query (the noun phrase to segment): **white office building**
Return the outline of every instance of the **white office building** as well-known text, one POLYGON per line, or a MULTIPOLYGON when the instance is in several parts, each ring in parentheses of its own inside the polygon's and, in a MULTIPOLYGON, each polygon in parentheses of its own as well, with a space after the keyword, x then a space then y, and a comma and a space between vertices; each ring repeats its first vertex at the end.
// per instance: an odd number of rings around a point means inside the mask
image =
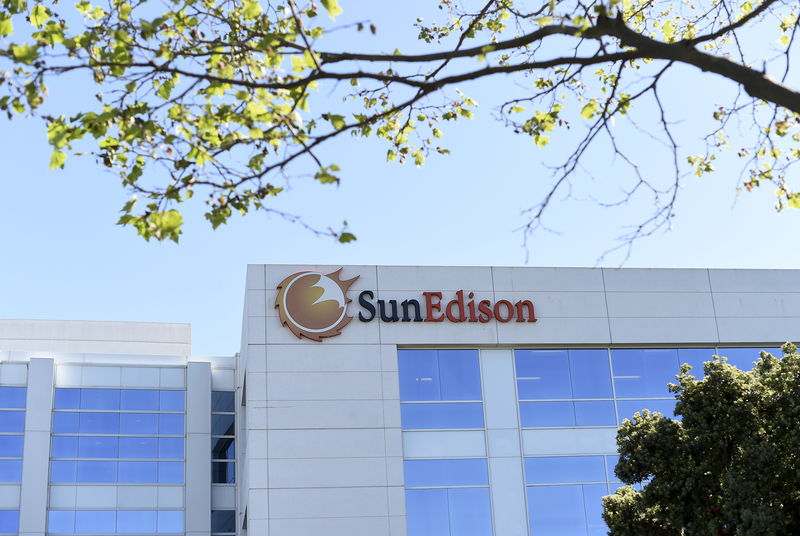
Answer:
POLYGON ((621 486, 614 474, 616 427, 644 407, 671 416, 674 402, 666 388, 684 362, 697 367, 716 353, 747 370, 763 348, 773 352, 786 340, 800 340, 800 315, 794 307, 800 292, 800 271, 757 270, 248 265, 240 349, 236 357, 193 357, 189 324, 0 320, 0 535, 319 536, 592 536, 606 533, 599 499, 621 486))

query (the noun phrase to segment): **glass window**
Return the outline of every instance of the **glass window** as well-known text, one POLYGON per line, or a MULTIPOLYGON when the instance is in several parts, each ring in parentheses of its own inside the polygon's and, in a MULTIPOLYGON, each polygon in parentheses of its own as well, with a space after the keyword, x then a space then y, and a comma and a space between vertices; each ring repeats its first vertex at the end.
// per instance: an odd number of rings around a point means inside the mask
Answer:
POLYGON ((162 511, 158 511, 158 533, 179 533, 184 531, 184 518, 183 511, 162 511))
POLYGON ((423 489, 406 491, 406 499, 409 536, 449 535, 454 536, 484 536, 492 534, 492 524, 488 488, 463 488, 461 489, 423 489))
POLYGON ((19 530, 19 510, 0 510, 0 533, 7 534, 11 533, 16 534, 19 530))
POLYGON ((235 419, 234 415, 216 414, 211 415, 212 421, 212 426, 211 431, 212 435, 234 435, 235 431, 234 420, 235 419))
POLYGON ((26 406, 26 387, 11 387, 5 386, 0 388, 0 408, 11 408, 18 409, 16 408, 24 409, 26 406))
POLYGON ((159 418, 158 433, 162 435, 184 435, 184 415, 174 414, 162 414, 158 416, 159 418))
POLYGON ((235 393, 232 391, 212 391, 212 412, 235 412, 235 393))
POLYGON ((80 413, 79 422, 79 432, 82 434, 118 434, 120 431, 120 414, 116 413, 80 413))
POLYGON ((55 388, 55 394, 54 405, 55 409, 80 409, 81 390, 72 388, 69 389, 65 388, 55 388))
POLYGON ((695 376, 698 380, 704 378, 704 362, 713 360, 713 355, 717 352, 712 348, 698 348, 690 349, 684 348, 678 350, 679 363, 682 364, 686 363, 692 366, 691 374, 695 376))
POLYGON ((16 432, 20 433, 24 432, 24 425, 25 413, 22 411, 0 411, 0 432, 9 432, 13 433, 16 432))
POLYGON ((111 461, 77 461, 77 482, 82 483, 113 483, 117 481, 117 462, 111 461))
POLYGON ((619 460, 618 454, 613 456, 606 456, 607 473, 607 478, 608 482, 620 482, 615 473, 615 468, 619 460))
POLYGON ((51 461, 50 477, 50 481, 54 483, 72 483, 76 482, 77 476, 77 461, 51 461))
POLYGON ((615 411, 613 401, 573 401, 575 413, 575 424, 578 426, 593 426, 616 425, 615 411))
POLYGON ((212 459, 235 459, 235 440, 231 438, 218 438, 212 437, 212 459))
POLYGON ((544 427, 575 426, 575 414, 572 402, 563 401, 565 402, 520 402, 519 406, 520 412, 521 427, 544 427))
POLYGON ((120 414, 120 433, 127 434, 154 435, 158 434, 158 414, 145 413, 120 414))
POLYGON ((119 437, 119 454, 120 458, 156 459, 158 456, 158 446, 159 440, 155 438, 145 437, 119 437))
POLYGON ((448 489, 448 496, 450 519, 450 536, 486 536, 492 534, 492 528, 491 509, 488 488, 464 488, 462 489, 448 489))
POLYGON ((54 458, 76 458, 78 455, 78 437, 74 436, 54 436, 52 439, 52 449, 51 456, 54 458))
POLYGON ((0 482, 16 483, 21 481, 22 464, 22 460, 0 460, 0 482))
POLYGON ((185 407, 184 396, 184 391, 168 390, 162 390, 160 393, 160 411, 184 411, 185 407))
POLYGON ((125 410, 149 410, 158 411, 160 406, 159 403, 159 391, 143 389, 127 389, 121 391, 121 396, 120 409, 125 410))
POLYGON ((184 483, 184 462, 158 462, 158 483, 184 483))
POLYGON ((406 490, 406 497, 407 523, 408 536, 450 535, 449 520, 449 509, 447 489, 422 489, 420 490, 406 490))
POLYGON ((60 511, 56 510, 48 512, 48 533, 55 533, 70 534, 75 532, 75 511, 60 511))
POLYGON ((79 433, 79 422, 80 414, 71 412, 56 412, 53 416, 53 433, 79 433))
POLYGON ((235 510, 211 510, 211 533, 236 533, 236 519, 235 510))
POLYGON ((118 438, 114 437, 97 437, 92 436, 88 437, 79 437, 78 457, 85 458, 119 458, 119 453, 118 438))
POLYGON ((123 533, 155 533, 157 530, 157 511, 117 511, 117 523, 116 532, 123 533))
POLYGON ((120 461, 118 464, 118 483, 153 483, 158 482, 158 473, 157 462, 152 461, 120 461))
POLYGON ((82 533, 92 534, 101 533, 111 533, 116 532, 116 516, 117 512, 113 511, 75 511, 75 533, 82 533))
POLYGON ((441 400, 482 400, 481 387, 480 368, 477 350, 438 350, 439 364, 439 374, 441 386, 441 400))
MULTIPOLYGON (((727 363, 737 367, 741 370, 747 371, 752 370, 755 361, 759 360, 761 348, 719 348, 717 354, 728 358, 727 363)), ((762 349, 776 357, 781 358, 783 354, 780 348, 764 348, 762 349)))
POLYGON ((661 412, 665 417, 674 418, 675 398, 668 400, 621 400, 617 401, 617 406, 620 424, 623 419, 632 419, 634 413, 639 412, 643 409, 647 409, 653 412, 661 412))
POLYGON ((585 514, 582 485, 570 485, 568 486, 539 486, 527 488, 529 517, 531 528, 531 533, 540 536, 559 536, 581 534, 586 534, 585 514))
POLYGON ((212 465, 212 483, 235 483, 235 463, 231 462, 214 462, 212 465))
POLYGON ((184 459, 184 442, 183 438, 160 438, 158 441, 158 458, 163 459, 184 459))
POLYGON ((602 498, 609 494, 606 484, 594 484, 592 485, 582 485, 583 490, 587 528, 588 536, 606 536, 609 531, 602 518, 603 507, 602 506, 602 498))
POLYGON ((434 459, 430 460, 404 460, 405 487, 429 487, 488 485, 488 472, 486 459, 434 459))
POLYGON ((23 453, 23 436, 16 436, 10 435, 8 436, 0 435, 0 457, 21 457, 23 453))
POLYGON ((448 429, 483 428, 484 424, 482 403, 412 403, 410 404, 401 404, 401 416, 403 429, 448 429))
POLYGON ((567 350, 515 350, 515 365, 518 384, 519 399, 535 399, 572 398, 572 392, 570 382, 569 357, 567 350))
POLYGON ((606 478, 604 460, 602 456, 565 456, 561 457, 524 458, 526 484, 547 484, 581 482, 605 482, 606 478))
POLYGON ((478 352, 474 350, 402 350, 398 352, 401 400, 410 401, 466 400, 481 400, 480 374, 478 352))
POLYGON ((81 409, 96 410, 120 410, 120 391, 116 389, 81 389, 81 409))
POLYGON ((604 349, 591 349, 589 350, 569 350, 569 355, 573 394, 573 398, 612 398, 611 374, 609 368, 608 351, 604 349))
POLYGON ((612 349, 611 353, 616 393, 617 397, 622 398, 671 397, 666 384, 676 382, 675 377, 679 372, 678 354, 676 349, 612 349))

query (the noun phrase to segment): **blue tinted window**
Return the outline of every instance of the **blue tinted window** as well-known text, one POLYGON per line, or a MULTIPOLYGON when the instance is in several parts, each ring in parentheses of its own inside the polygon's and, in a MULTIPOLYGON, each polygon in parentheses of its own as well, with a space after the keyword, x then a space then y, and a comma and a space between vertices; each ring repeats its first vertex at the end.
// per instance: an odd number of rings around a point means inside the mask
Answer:
POLYGON ((447 429, 470 428, 482 428, 484 424, 482 403, 423 403, 401 404, 401 417, 403 429, 447 429))
POLYGON ((525 458, 525 475, 527 484, 543 484, 585 482, 605 482, 606 478, 604 460, 602 456, 565 456, 559 457, 525 458))
POLYGON ((613 401, 574 401, 575 418, 575 424, 578 426, 593 426, 616 425, 615 411, 613 401))
POLYGON ((676 402, 673 398, 669 400, 621 400, 617 401, 617 406, 619 417, 619 422, 626 418, 631 419, 636 412, 641 412, 642 409, 647 409, 653 412, 660 412, 666 417, 671 418, 675 418, 673 413, 676 402))
POLYGON ((616 476, 615 472, 615 468, 619 460, 619 456, 615 455, 613 456, 606 456, 607 471, 608 475, 607 478, 609 482, 619 482, 619 480, 616 476))
POLYGON ((232 391, 212 391, 212 412, 235 412, 235 393, 232 391))
POLYGON ((120 432, 124 434, 154 435, 158 433, 158 414, 143 413, 120 414, 120 432))
POLYGON ((405 485, 409 487, 432 487, 455 486, 488 485, 488 472, 486 459, 453 459, 447 460, 436 459, 432 460, 408 460, 404 461, 405 485))
MULTIPOLYGON (((158 433, 162 435, 183 435, 184 431, 184 416, 177 414, 161 414, 159 417, 159 422, 158 433)), ((233 434, 233 430, 231 430, 231 434, 233 434)))
POLYGON ((613 349, 612 354, 612 362, 616 392, 616 396, 622 398, 659 397, 670 396, 667 384, 676 382, 675 377, 679 372, 678 354, 676 349, 613 349))
POLYGON ((516 376, 518 381, 518 391, 520 399, 537 399, 572 398, 572 391, 570 383, 569 354, 567 350, 516 350, 515 355, 516 376))
POLYGON ((607 536, 608 530, 602 518, 603 507, 602 506, 602 497, 609 495, 606 484, 596 484, 592 485, 582 485, 583 492, 588 536, 607 536))
POLYGON ((117 522, 116 531, 122 533, 155 533, 157 530, 157 515, 156 511, 117 511, 117 522))
POLYGON ((212 422, 212 426, 211 433, 214 435, 234 435, 235 431, 235 419, 234 415, 218 414, 214 414, 211 416, 212 422))
POLYGON ((0 510, 0 532, 5 534, 12 533, 16 534, 19 529, 19 510, 0 510))
POLYGON ((90 533, 88 534, 116 532, 116 511, 75 511, 75 533, 90 533))
POLYGON ((0 457, 21 457, 23 452, 23 436, 4 436, 0 435, 0 457))
POLYGON ((573 403, 565 401, 563 402, 523 402, 519 403, 521 427, 528 427, 575 426, 575 415, 573 403))
POLYGON ((184 519, 182 511, 158 511, 158 532, 163 533, 176 533, 183 532, 184 528, 184 519))
POLYGON ((441 395, 439 378, 438 355, 435 350, 399 350, 398 355, 401 400, 417 401, 432 400, 441 400, 441 395))
POLYGON ((212 459, 235 459, 235 440, 231 438, 212 438, 212 459))
POLYGON ((118 439, 115 437, 80 437, 78 451, 78 456, 82 458, 115 458, 119 457, 118 439))
POLYGON ((158 441, 159 445, 158 452, 158 458, 165 459, 183 459, 184 455, 184 440, 181 438, 160 438, 158 441))
POLYGON ((160 411, 184 411, 185 406, 184 397, 184 391, 169 390, 167 391, 160 391, 160 411))
POLYGON ((79 422, 80 414, 71 412, 56 412, 53 416, 53 433, 79 433, 79 422))
POLYGON ((480 377, 480 369, 477 350, 440 350, 438 354, 439 362, 439 373, 441 388, 441 400, 482 400, 480 377))
POLYGON ((586 524, 582 485, 570 485, 568 486, 540 486, 527 488, 529 517, 531 528, 531 533, 540 536, 558 536, 586 534, 586 524))
POLYGON ((75 532, 75 511, 48 511, 48 525, 47 529, 48 533, 57 533, 70 534, 75 532))
POLYGON ((406 490, 406 497, 407 523, 408 536, 450 535, 449 520, 449 509, 447 489, 427 489, 425 490, 406 490))
POLYGON ((118 482, 123 483, 154 483, 158 482, 158 477, 157 462, 124 461, 120 461, 118 467, 118 482))
POLYGON ((0 411, 0 432, 24 432, 24 423, 25 413, 22 411, 0 411))
POLYGON ((573 394, 574 398, 612 398, 611 374, 609 367, 608 352, 604 349, 593 350, 570 350, 569 355, 573 394))
POLYGON ((235 463, 231 462, 214 462, 212 465, 212 483, 235 483, 235 463))
POLYGON ((211 515, 211 533, 234 533, 236 530, 236 521, 235 510, 212 510, 211 515))
POLYGON ((713 348, 702 348, 700 349, 678 349, 679 364, 682 364, 686 363, 692 366, 691 374, 695 376, 698 380, 704 378, 704 363, 707 361, 711 361, 715 352, 713 348))
POLYGON ((737 367, 741 370, 747 371, 752 370, 754 362, 760 358, 760 351, 763 350, 771 354, 776 357, 781 358, 783 354, 780 348, 718 348, 718 355, 723 356, 728 358, 727 363, 737 367))
POLYGON ((466 488, 462 489, 448 489, 448 498, 450 513, 450 536, 486 536, 492 534, 492 528, 491 509, 489 497, 489 490, 485 488, 466 488))
POLYGON ((21 481, 22 464, 21 460, 0 460, 0 482, 11 482, 15 483, 21 481))
POLYGON ((184 462, 158 462, 158 483, 183 483, 184 479, 184 462))
POLYGON ((79 432, 82 434, 118 434, 120 430, 120 415, 117 413, 80 413, 79 422, 79 432))
POLYGON ((158 457, 158 446, 159 440, 155 438, 143 437, 119 437, 119 454, 120 458, 134 458, 154 459, 158 457))
POLYGON ((51 464, 50 477, 50 481, 54 483, 71 483, 76 482, 77 476, 77 461, 52 461, 51 464))
POLYGON ((76 458, 78 455, 78 437, 72 436, 54 436, 52 439, 52 449, 51 456, 55 458, 76 458))
POLYGON ((120 409, 120 391, 116 389, 81 389, 81 409, 98 410, 116 410, 120 409))
POLYGON ((146 410, 159 411, 159 391, 142 389, 121 390, 120 410, 146 410))
POLYGON ((82 483, 112 483, 117 481, 117 462, 109 461, 77 461, 77 482, 82 483))
POLYGON ((80 409, 81 390, 79 389, 56 388, 55 391, 54 405, 55 409, 80 409))
POLYGON ((0 408, 26 408, 26 387, 0 387, 0 408))

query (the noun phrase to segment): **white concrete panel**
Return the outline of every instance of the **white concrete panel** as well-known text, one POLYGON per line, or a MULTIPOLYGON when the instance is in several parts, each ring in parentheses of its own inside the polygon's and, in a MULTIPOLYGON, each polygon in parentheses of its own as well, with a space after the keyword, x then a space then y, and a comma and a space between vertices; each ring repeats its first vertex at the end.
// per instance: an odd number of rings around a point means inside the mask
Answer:
MULTIPOLYGON (((76 507, 80 509, 90 509, 95 508, 99 509, 110 508, 115 508, 118 506, 117 499, 118 486, 76 486, 76 507)), ((155 494, 154 486, 150 491, 155 494)))
POLYGON ((158 493, 155 486, 120 486, 116 489, 117 493, 117 506, 120 508, 157 508, 158 504, 158 493))
POLYGON ((390 536, 407 536, 407 527, 406 516, 405 515, 401 516, 393 516, 389 517, 390 532, 390 536))
POLYGON ((321 373, 303 372, 301 373, 267 373, 267 391, 270 401, 291 400, 303 400, 382 399, 381 372, 325 372, 321 373))
POLYGON ((386 517, 341 517, 337 518, 279 519, 273 519, 269 520, 270 534, 282 536, 354 536, 358 535, 381 536, 389 535, 388 521, 386 517))
POLYGON ((271 459, 281 458, 366 457, 378 456, 382 458, 385 454, 384 430, 378 429, 353 429, 349 430, 322 429, 318 430, 270 430, 268 437, 268 450, 271 459))
POLYGON ((268 491, 265 489, 253 489, 251 488, 248 493, 248 516, 252 519, 268 519, 267 509, 268 501, 268 491))
POLYGON ((591 428, 581 429, 522 430, 524 455, 547 455, 598 454, 614 454, 616 450, 616 428, 591 428))
POLYGON ((152 367, 122 367, 121 372, 121 387, 158 388, 160 385, 160 372, 158 368, 152 367))
POLYGON ((403 443, 403 455, 407 458, 437 458, 482 457, 486 456, 486 443, 483 431, 415 431, 402 433, 403 443))
MULTIPOLYGON (((251 519, 253 518, 247 520, 247 536, 269 536, 269 521, 265 519, 251 519)), ((285 535, 290 533, 284 532, 285 535)), ((191 536, 193 535, 187 534, 187 536, 191 536)))
POLYGON ((518 427, 517 418, 517 404, 515 384, 515 375, 513 365, 513 350, 480 350, 480 357, 482 373, 484 406, 485 410, 487 428, 514 428, 518 427))
POLYGON ((82 370, 82 386, 87 387, 119 387, 121 384, 121 371, 120 367, 108 366, 84 366, 82 370))
MULTIPOLYGON (((276 302, 279 291, 276 289, 270 289, 265 291, 265 303, 264 314, 261 316, 267 316, 274 317, 279 316, 278 308, 276 306, 276 302)), ((355 298, 355 294, 348 293, 348 297, 351 299, 355 298)))
POLYGON ((277 459, 269 461, 269 488, 312 488, 380 486, 387 486, 387 470, 384 458, 327 458, 325 459, 277 459))
POLYGON ((267 400, 267 373, 246 372, 246 398, 248 403, 251 401, 255 402, 267 400))
POLYGON ((706 292, 710 291, 708 271, 704 269, 651 269, 647 268, 625 269, 604 268, 603 272, 605 283, 605 288, 607 292, 622 291, 649 292, 706 292))
POLYGON ((212 382, 212 390, 235 390, 235 373, 233 369, 215 368, 211 368, 212 382))
POLYGON ((397 347, 394 345, 388 345, 384 344, 380 346, 381 365, 382 371, 397 371, 398 369, 397 347))
POLYGON ((800 270, 758 270, 736 269, 713 269, 708 271, 711 282, 711 287, 714 292, 775 292, 779 293, 800 292, 800 270))
POLYGON ((159 386, 162 388, 185 388, 185 368, 160 368, 160 381, 159 386))
POLYGON ((611 340, 607 318, 543 318, 535 323, 522 323, 512 322, 496 324, 498 335, 498 343, 504 344, 609 344, 611 340))
POLYGON ((383 413, 384 425, 388 428, 401 428, 401 413, 399 400, 383 400, 384 409, 383 413))
POLYGON ((389 507, 389 515, 401 515, 405 514, 405 489, 400 486, 391 486, 387 488, 387 495, 389 507))
POLYGON ((248 264, 246 270, 246 288, 256 290, 265 289, 265 266, 260 264, 248 264))
POLYGON ((76 486, 56 485, 51 485, 49 489, 49 508, 75 508, 77 491, 76 486))
POLYGON ((384 430, 385 446, 385 456, 403 456, 403 432, 399 429, 391 429, 387 428, 384 430))
MULTIPOLYGON (((268 265, 266 268, 266 290, 275 290, 280 283, 287 277, 295 273, 307 271, 325 274, 329 274, 338 270, 344 267, 341 265, 268 265)), ((376 267, 371 265, 350 265, 345 266, 341 276, 343 280, 348 280, 358 276, 358 278, 350 288, 350 292, 356 295, 363 290, 374 290, 377 288, 376 267)))
MULTIPOLYGON (((413 322, 407 323, 401 322, 387 323, 383 322, 379 323, 374 321, 369 324, 380 326, 380 338, 382 343, 398 344, 497 344, 497 331, 494 322, 484 323, 454 323, 446 321, 440 322, 413 322)), ((536 324, 528 324, 532 327, 536 324)))
POLYGON ((684 317, 682 318, 609 318, 613 344, 654 343, 662 343, 666 341, 674 343, 714 344, 718 339, 716 318, 700 317, 684 317))
POLYGON ((246 422, 248 433, 252 435, 255 430, 267 428, 267 408, 262 406, 257 405, 257 403, 250 400, 245 408, 246 422))
POLYGON ((20 501, 20 486, 16 485, 0 485, 0 508, 11 509, 15 509, 19 507, 20 501))
MULTIPOLYGON (((378 323, 373 321, 368 323, 361 322, 355 317, 350 323, 343 328, 341 335, 326 339, 321 344, 328 345, 379 344, 379 332, 378 323)), ((266 317, 266 340, 271 344, 300 344, 305 346, 314 343, 304 338, 299 339, 293 335, 289 329, 280 324, 278 317, 266 317)), ((265 319, 261 317, 252 317, 248 320, 255 318, 265 319)), ((255 344, 255 340, 251 340, 250 344, 255 344)), ((351 310, 349 314, 353 314, 351 310)))
POLYGON ((787 341, 800 341, 800 317, 770 318, 747 317, 743 318, 717 318, 720 343, 748 343, 780 345, 787 341))
POLYGON ((714 317, 714 307, 711 292, 671 292, 667 293, 641 292, 609 292, 607 295, 609 316, 616 317, 714 317))
POLYGON ((413 290, 436 291, 453 291, 462 289, 466 291, 493 291, 493 284, 491 267, 452 267, 430 266, 377 266, 378 290, 413 290))
POLYGON ((247 317, 247 344, 266 344, 266 334, 265 317, 247 317))
POLYGON ((390 372, 382 372, 382 391, 384 400, 399 400, 400 396, 399 389, 399 373, 394 371, 390 372))
MULTIPOLYGON (((270 344, 266 349, 266 371, 273 372, 367 372, 381 370, 381 356, 376 346, 366 345, 335 345, 321 344, 313 347, 313 351, 309 351, 309 345, 286 345, 270 344)), ((250 365, 251 356, 248 356, 248 370, 256 371, 250 365)), ((346 330, 351 327, 347 325, 346 330)))
POLYGON ((490 487, 492 495, 493 514, 495 533, 499 535, 526 534, 528 529, 525 489, 522 462, 521 458, 489 458, 490 487))
POLYGON ((388 511, 385 487, 340 488, 270 489, 269 494, 270 519, 289 518, 387 516, 388 511))
POLYGON ((236 487, 231 485, 212 485, 212 509, 220 509, 235 508, 236 502, 236 487))
POLYGON ((246 314, 249 316, 266 316, 267 312, 267 306, 266 302, 267 298, 267 293, 263 290, 247 290, 246 293, 245 300, 246 314))
POLYGON ((246 363, 239 362, 238 367, 239 379, 245 368, 247 372, 267 372, 267 346, 263 345, 247 345, 246 350, 246 363))
MULTIPOLYGON (((383 402, 379 400, 333 400, 329 401, 278 401, 270 402, 267 412, 267 418, 271 429, 362 428, 380 428, 384 426, 383 407, 383 402)), ((398 412, 396 426, 399 426, 399 407, 398 412)))
POLYGON ((560 291, 595 291, 602 292, 604 289, 602 273, 601 269, 587 268, 538 268, 492 267, 495 291, 549 291, 553 292, 560 291))
POLYGON ((56 368, 56 377, 55 384, 60 387, 77 387, 81 385, 82 367, 78 365, 58 365, 56 368))
MULTIPOLYGON (((267 453, 264 449, 263 444, 250 446, 253 451, 247 462, 246 468, 248 472, 248 484, 250 488, 268 488, 268 460, 266 459, 267 453), (256 458, 258 456, 263 456, 264 459, 256 458)), ((211 488, 213 492, 214 487, 211 488)))
POLYGON ((184 505, 184 490, 183 486, 159 486, 157 490, 158 500, 158 508, 182 508, 184 505))
POLYGON ((4 363, 0 365, 0 384, 5 385, 27 385, 27 365, 20 363, 4 363))
POLYGON ((606 307, 605 296, 603 292, 554 292, 532 291, 497 291, 495 301, 504 300, 514 303, 521 300, 530 300, 534 305, 535 313, 537 318, 569 318, 606 317, 606 307))
POLYGON ((716 292, 713 296, 717 317, 795 317, 799 316, 797 305, 800 301, 800 293, 756 293, 752 292, 744 293, 727 293, 716 292))
POLYGON ((187 367, 186 461, 185 465, 186 515, 186 532, 209 532, 210 528, 211 490, 211 442, 210 437, 211 387, 211 371, 209 363, 190 362, 187 367))
POLYGON ((385 457, 387 469, 387 485, 392 486, 404 486, 404 473, 403 458, 398 456, 385 457))
POLYGON ((488 439, 488 446, 489 456, 494 457, 499 457, 520 456, 520 434, 518 429, 491 429, 487 431, 488 439))

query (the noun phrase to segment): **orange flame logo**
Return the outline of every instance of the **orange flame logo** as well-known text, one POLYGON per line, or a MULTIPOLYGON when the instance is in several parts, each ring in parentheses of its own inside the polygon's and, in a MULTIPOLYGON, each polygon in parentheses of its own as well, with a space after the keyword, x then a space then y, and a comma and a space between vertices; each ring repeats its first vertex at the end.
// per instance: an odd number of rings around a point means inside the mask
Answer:
POLYGON ((277 287, 279 291, 275 303, 281 323, 291 331, 298 338, 305 338, 319 342, 323 339, 339 335, 344 327, 353 319, 346 315, 346 305, 353 301, 345 296, 350 287, 360 276, 347 280, 341 279, 342 268, 334 272, 326 274, 307 271, 293 274, 284 279, 277 287))

